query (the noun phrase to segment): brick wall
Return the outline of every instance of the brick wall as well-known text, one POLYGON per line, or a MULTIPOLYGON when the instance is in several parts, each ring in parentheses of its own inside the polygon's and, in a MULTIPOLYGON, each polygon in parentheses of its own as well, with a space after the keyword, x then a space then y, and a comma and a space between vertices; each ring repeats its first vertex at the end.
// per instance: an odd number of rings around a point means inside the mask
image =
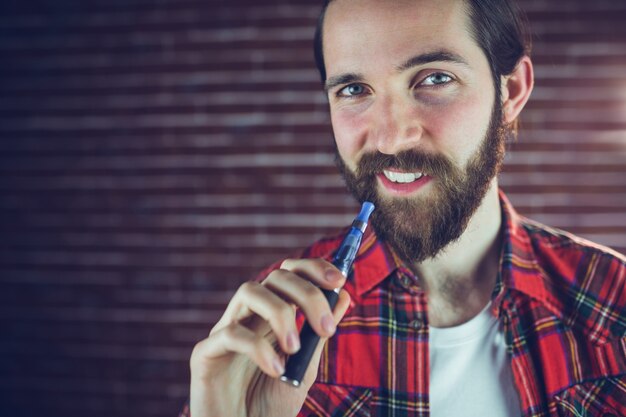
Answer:
MULTIPOLYGON (((187 394, 188 358, 194 343, 205 336, 236 287, 262 266, 351 221, 355 208, 332 164, 332 145, 325 103, 312 62, 311 40, 319 3, 313 0, 257 2, 203 0, 58 0, 54 2, 12 0, 0 4, 0 327, 0 416, 174 416, 187 394)), ((522 136, 509 155, 501 183, 517 207, 534 218, 626 252, 626 2, 609 0, 524 0, 534 32, 537 87, 523 117, 522 136)))

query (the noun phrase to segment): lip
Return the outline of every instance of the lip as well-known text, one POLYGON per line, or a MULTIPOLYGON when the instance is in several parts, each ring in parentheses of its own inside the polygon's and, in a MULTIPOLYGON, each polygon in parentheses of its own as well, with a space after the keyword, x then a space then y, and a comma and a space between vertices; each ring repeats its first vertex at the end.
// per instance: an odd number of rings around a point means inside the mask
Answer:
POLYGON ((408 195, 415 192, 427 184, 432 180, 432 177, 425 175, 421 177, 421 178, 409 183, 397 183, 389 180, 382 172, 376 175, 383 188, 392 194, 397 195, 408 195))

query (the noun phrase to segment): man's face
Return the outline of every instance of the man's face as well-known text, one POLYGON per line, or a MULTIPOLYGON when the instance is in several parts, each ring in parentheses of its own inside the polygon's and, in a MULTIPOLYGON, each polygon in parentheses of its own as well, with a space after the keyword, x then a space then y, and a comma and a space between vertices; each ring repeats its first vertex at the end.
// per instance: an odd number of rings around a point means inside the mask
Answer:
POLYGON ((378 207, 371 220, 380 238, 389 242, 405 260, 418 262, 435 255, 450 242, 459 237, 490 186, 502 161, 504 148, 501 107, 495 100, 495 92, 487 59, 470 35, 468 18, 462 1, 446 0, 429 1, 425 0, 335 0, 328 8, 325 19, 323 40, 329 102, 338 155, 338 165, 350 189, 359 200, 370 200, 378 207))

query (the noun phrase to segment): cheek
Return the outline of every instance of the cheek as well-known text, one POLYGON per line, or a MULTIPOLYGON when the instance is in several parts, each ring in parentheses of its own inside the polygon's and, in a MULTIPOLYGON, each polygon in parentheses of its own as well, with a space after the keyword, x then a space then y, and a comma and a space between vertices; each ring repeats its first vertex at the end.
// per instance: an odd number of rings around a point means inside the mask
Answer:
MULTIPOLYGON (((485 136, 490 118, 493 101, 485 94, 476 93, 472 95, 447 97, 428 96, 424 95, 416 97, 412 105, 408 103, 409 110, 404 114, 415 123, 420 125, 423 149, 432 149, 462 162, 470 158, 485 136)), ((372 120, 370 112, 366 111, 370 105, 331 108, 331 120, 339 154, 350 169, 354 170, 362 153, 376 151, 375 141, 371 140, 371 131, 377 120, 372 120)))
POLYGON ((343 109, 331 111, 331 121, 338 150, 340 155, 350 169, 354 170, 359 156, 365 149, 367 133, 367 122, 362 112, 343 109))
POLYGON ((493 101, 478 94, 452 100, 440 100, 434 99, 421 109, 426 134, 433 138, 433 146, 438 147, 440 151, 457 155, 462 159, 469 158, 482 141, 488 129, 493 101))

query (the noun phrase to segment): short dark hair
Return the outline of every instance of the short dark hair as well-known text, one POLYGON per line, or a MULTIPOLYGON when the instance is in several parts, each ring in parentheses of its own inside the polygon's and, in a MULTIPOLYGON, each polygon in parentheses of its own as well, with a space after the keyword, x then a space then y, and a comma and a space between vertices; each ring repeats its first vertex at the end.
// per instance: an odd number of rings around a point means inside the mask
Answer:
MULTIPOLYGON (((530 54, 531 43, 526 16, 517 5, 515 0, 464 0, 472 23, 471 33, 477 43, 484 53, 488 61, 491 71, 497 96, 500 97, 500 76, 511 74, 515 69, 517 64, 522 57, 530 54)), ((325 0, 322 10, 318 19, 314 40, 314 50, 315 60, 322 82, 325 82, 327 77, 323 53, 323 31, 324 17, 328 6, 332 0, 325 0)))

